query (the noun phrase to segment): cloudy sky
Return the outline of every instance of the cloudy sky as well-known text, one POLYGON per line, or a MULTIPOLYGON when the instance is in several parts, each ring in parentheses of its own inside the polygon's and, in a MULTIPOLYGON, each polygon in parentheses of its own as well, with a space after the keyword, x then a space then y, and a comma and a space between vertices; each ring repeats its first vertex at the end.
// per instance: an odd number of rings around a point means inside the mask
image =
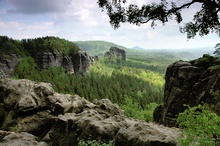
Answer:
MULTIPOLYGON (((46 36, 55 36, 72 41, 99 40, 109 41, 130 48, 135 46, 139 46, 148 49, 177 48, 214 47, 219 41, 217 34, 211 34, 202 38, 199 36, 194 39, 187 41, 186 35, 179 32, 179 25, 174 21, 169 22, 164 26, 159 23, 153 30, 148 23, 140 27, 129 24, 123 24, 119 29, 115 30, 110 26, 108 17, 105 12, 102 12, 98 5, 96 0, 0 0, 0 35, 6 35, 14 39, 31 38, 46 36)), ((184 14, 185 22, 189 21, 192 17, 192 13, 196 11, 200 6, 195 6, 183 13, 184 14)), ((127 0, 130 2, 136 3, 140 5, 154 0, 127 0)), ((179 4, 185 0, 177 0, 179 4)))

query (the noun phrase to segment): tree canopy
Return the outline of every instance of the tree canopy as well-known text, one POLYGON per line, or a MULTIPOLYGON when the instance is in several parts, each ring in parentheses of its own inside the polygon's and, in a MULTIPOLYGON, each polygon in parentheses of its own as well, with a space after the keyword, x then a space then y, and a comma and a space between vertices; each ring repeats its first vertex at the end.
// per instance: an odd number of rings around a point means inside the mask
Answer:
POLYGON ((181 28, 181 32, 186 33, 188 39, 193 38, 197 35, 203 36, 211 33, 215 33, 220 35, 220 25, 219 18, 220 4, 220 0, 164 0, 160 0, 160 2, 154 2, 147 4, 143 4, 142 7, 138 7, 136 4, 132 4, 126 5, 126 0, 98 0, 98 4, 103 10, 107 10, 107 13, 110 19, 110 23, 115 29, 120 27, 120 23, 126 23, 126 22, 140 26, 139 25, 150 22, 152 27, 156 25, 155 21, 159 21, 164 24, 170 20, 175 19, 179 23, 183 21, 182 10, 191 8, 193 5, 200 4, 200 8, 193 15, 193 20, 187 23, 181 28))

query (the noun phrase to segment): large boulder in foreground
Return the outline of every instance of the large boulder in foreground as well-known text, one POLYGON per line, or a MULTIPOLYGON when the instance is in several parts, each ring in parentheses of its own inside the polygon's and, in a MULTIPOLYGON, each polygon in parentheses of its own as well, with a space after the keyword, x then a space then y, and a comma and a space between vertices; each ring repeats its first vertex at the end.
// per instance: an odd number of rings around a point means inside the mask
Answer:
POLYGON ((1 131, 0 129, 0 145, 3 146, 50 146, 45 142, 39 142, 35 139, 37 139, 34 135, 24 132, 19 133, 11 132, 1 131))
POLYGON ((164 104, 156 108, 154 112, 154 120, 159 123, 170 127, 174 126, 178 126, 176 122, 177 117, 179 113, 183 112, 187 108, 184 105, 194 106, 205 103, 210 105, 217 114, 220 115, 220 92, 219 94, 220 86, 220 60, 211 56, 205 55, 203 57, 195 60, 189 61, 178 61, 170 65, 167 69, 165 77, 166 82, 165 85, 164 98, 163 100, 164 104))
POLYGON ((55 92, 50 83, 38 83, 24 79, 19 80, 1 79, 0 84, 0 145, 16 145, 16 143, 22 145, 34 145, 73 146, 78 145, 79 140, 96 140, 104 142, 114 141, 116 146, 122 145, 129 146, 133 145, 138 146, 156 146, 154 145, 163 146, 176 146, 179 133, 179 130, 175 128, 170 128, 151 123, 136 120, 125 117, 124 113, 117 104, 113 104, 109 99, 95 100, 92 103, 77 95, 62 94, 55 92))

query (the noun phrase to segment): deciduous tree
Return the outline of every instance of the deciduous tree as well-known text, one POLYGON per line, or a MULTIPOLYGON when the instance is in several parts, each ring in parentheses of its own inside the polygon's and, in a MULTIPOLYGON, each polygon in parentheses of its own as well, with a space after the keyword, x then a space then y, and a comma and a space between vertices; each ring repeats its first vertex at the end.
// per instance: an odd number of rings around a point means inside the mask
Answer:
POLYGON ((98 0, 98 4, 103 10, 107 10, 107 13, 110 19, 110 22, 113 27, 116 28, 120 27, 120 23, 125 23, 127 22, 132 24, 139 25, 150 22, 152 27, 156 25, 155 21, 159 21, 164 24, 170 20, 175 19, 179 23, 183 21, 182 12, 186 9, 190 9, 193 5, 200 4, 201 7, 193 14, 193 19, 191 22, 187 23, 181 28, 181 32, 187 33, 187 38, 192 38, 197 35, 203 36, 213 32, 220 35, 220 24, 219 20, 220 2, 219 0, 161 0, 158 2, 147 3, 142 5, 142 7, 139 7, 135 4, 125 5, 126 0, 98 0))

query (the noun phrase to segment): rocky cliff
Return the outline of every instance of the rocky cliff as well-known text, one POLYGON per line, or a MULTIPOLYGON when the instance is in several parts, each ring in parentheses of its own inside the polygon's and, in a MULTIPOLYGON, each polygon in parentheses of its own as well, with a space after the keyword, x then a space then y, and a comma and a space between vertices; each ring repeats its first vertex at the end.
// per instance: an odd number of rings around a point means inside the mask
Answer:
POLYGON ((199 104, 207 103, 215 110, 218 115, 220 115, 220 95, 219 91, 220 87, 220 60, 208 55, 204 55, 203 57, 195 60, 189 61, 178 61, 170 65, 167 69, 165 77, 165 82, 166 80, 164 94, 163 105, 157 107, 154 112, 154 120, 159 123, 169 126, 177 126, 176 119, 179 113, 183 112, 187 108, 183 105, 195 106, 199 104))
POLYGON ((32 55, 32 56, 35 60, 38 66, 41 70, 44 70, 50 67, 56 67, 60 66, 67 70, 69 72, 73 74, 74 73, 85 74, 89 69, 89 68, 94 61, 94 60, 95 59, 85 52, 79 52, 69 55, 64 55, 63 53, 57 52, 45 52, 42 54, 32 55))
MULTIPOLYGON (((84 74, 89 71, 89 69, 92 63, 94 63, 94 58, 85 52, 79 52, 69 55, 65 55, 62 53, 56 51, 54 52, 45 52, 37 54, 33 54, 31 55, 34 59, 37 64, 39 69, 44 70, 49 68, 50 67, 57 67, 61 66, 71 74, 75 74, 73 73, 80 74, 84 74)), ((11 71, 12 73, 14 69, 20 62, 21 58, 22 57, 15 54, 10 54, 12 55, 1 55, 0 58, 0 69, 2 73, 1 72, 0 77, 2 76, 6 76, 10 75, 11 71)))
POLYGON ((35 145, 47 146, 51 145, 56 146, 74 146, 78 144, 79 140, 84 139, 96 140, 105 142, 114 141, 115 146, 173 146, 177 145, 177 139, 179 132, 177 128, 170 128, 155 124, 127 118, 117 104, 114 104, 108 99, 97 100, 90 102, 77 95, 62 94, 54 92, 54 91, 50 83, 38 83, 24 79, 20 80, 2 79, 0 81, 0 145, 4 146, 11 145, 20 145, 24 146, 35 145))
POLYGON ((9 76, 7 75, 11 75, 10 74, 19 63, 21 59, 22 58, 18 55, 14 54, 7 55, 9 54, 3 54, 5 55, 0 55, 0 78, 3 78, 9 76))
POLYGON ((116 59, 118 61, 122 61, 120 60, 125 61, 126 61, 126 54, 125 50, 115 47, 111 47, 109 50, 109 51, 106 52, 104 56, 109 58, 110 59, 116 59))

